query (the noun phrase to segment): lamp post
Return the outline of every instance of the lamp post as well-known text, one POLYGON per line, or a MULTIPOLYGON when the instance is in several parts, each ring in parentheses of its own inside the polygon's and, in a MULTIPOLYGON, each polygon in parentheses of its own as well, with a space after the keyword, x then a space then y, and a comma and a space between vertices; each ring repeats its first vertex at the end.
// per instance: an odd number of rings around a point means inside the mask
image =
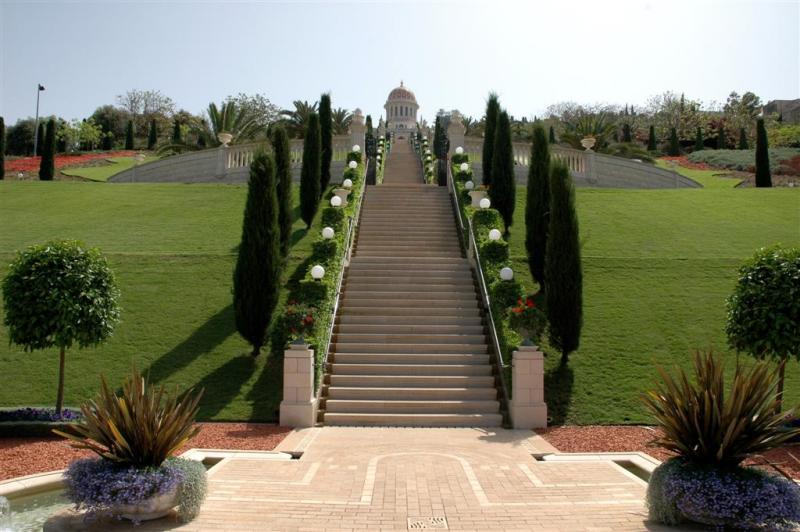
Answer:
POLYGON ((35 119, 34 132, 34 151, 33 155, 36 156, 37 152, 38 144, 38 122, 39 110, 40 92, 45 90, 44 86, 40 84, 37 84, 37 98, 35 119))

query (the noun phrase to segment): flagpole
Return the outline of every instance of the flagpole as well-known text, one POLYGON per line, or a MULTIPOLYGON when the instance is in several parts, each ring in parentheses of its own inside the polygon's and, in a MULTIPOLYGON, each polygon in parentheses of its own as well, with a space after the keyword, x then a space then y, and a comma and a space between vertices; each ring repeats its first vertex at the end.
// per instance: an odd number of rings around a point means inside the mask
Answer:
POLYGON ((37 156, 38 138, 38 126, 39 106, 40 92, 45 89, 41 84, 37 83, 37 93, 36 114, 34 130, 34 149, 33 156, 37 156))

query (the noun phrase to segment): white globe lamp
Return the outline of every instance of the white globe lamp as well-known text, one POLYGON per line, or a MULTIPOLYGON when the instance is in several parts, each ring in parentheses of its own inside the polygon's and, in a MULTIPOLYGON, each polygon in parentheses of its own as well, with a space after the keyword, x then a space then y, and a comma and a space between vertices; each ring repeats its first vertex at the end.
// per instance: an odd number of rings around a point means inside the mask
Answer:
POLYGON ((463 147, 460 146, 456 148, 456 154, 461 155, 465 152, 464 151, 463 147))
POLYGON ((334 229, 330 227, 324 227, 322 231, 322 237, 327 240, 328 239, 332 239, 335 233, 334 229))
POLYGON ((353 184, 352 180, 348 178, 349 179, 345 179, 342 184, 344 188, 348 189, 352 188, 353 184))
POLYGON ((486 209, 490 208, 491 204, 491 202, 489 198, 482 198, 479 203, 480 208, 482 209, 486 209))
POLYGON ((311 275, 313 279, 318 280, 322 279, 324 277, 325 273, 325 269, 320 265, 316 265, 312 267, 311 271, 311 275))
POLYGON ((461 163, 459 168, 461 172, 466 172, 469 170, 469 166, 468 163, 464 162, 465 163, 461 163))
POLYGON ((497 229, 491 229, 489 233, 489 239, 493 241, 496 241, 500 239, 502 235, 501 236, 501 232, 497 229))
POLYGON ((334 207, 340 207, 342 203, 342 198, 338 196, 333 196, 330 201, 331 206, 334 207))
POLYGON ((356 153, 360 152, 360 146, 356 144, 352 146, 352 151, 356 153))
POLYGON ((470 180, 465 183, 465 188, 469 191, 473 189, 474 188, 474 184, 473 181, 470 180))
POLYGON ((509 267, 505 267, 500 270, 500 276, 503 281, 509 281, 513 279, 513 274, 514 276, 513 270, 509 267))
POLYGON ((348 163, 348 167, 351 169, 356 169, 358 165, 358 163, 357 162, 353 160, 348 163))

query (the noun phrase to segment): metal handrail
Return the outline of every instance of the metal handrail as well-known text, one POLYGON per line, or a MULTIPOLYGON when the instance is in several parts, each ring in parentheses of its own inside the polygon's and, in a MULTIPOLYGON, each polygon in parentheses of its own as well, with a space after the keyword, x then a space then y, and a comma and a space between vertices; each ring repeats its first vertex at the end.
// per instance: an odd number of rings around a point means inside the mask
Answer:
POLYGON ((455 185, 450 162, 448 157, 445 161, 447 165, 447 176, 448 186, 457 218, 459 233, 466 248, 468 259, 476 271, 481 299, 485 308, 490 332, 491 343, 496 355, 494 361, 499 377, 502 390, 504 404, 508 407, 510 403, 505 376, 505 371, 509 366, 504 360, 496 328, 491 306, 491 302, 483 270, 471 220, 467 217, 465 226, 461 211, 458 195, 455 185))
POLYGON ((317 369, 327 367, 329 353, 342 290, 342 285, 345 271, 351 259, 353 243, 355 238, 355 233, 354 229, 357 225, 360 218, 362 200, 366 192, 366 175, 369 162, 369 158, 365 157, 364 173, 361 177, 363 182, 361 194, 356 200, 356 206, 353 215, 349 217, 348 222, 347 234, 345 240, 345 246, 342 251, 341 264, 341 268, 338 274, 334 304, 332 309, 331 318, 324 350, 324 356, 321 362, 315 362, 315 373, 316 400, 319 401, 322 389, 321 380, 324 375, 324 371, 316 372, 317 369))

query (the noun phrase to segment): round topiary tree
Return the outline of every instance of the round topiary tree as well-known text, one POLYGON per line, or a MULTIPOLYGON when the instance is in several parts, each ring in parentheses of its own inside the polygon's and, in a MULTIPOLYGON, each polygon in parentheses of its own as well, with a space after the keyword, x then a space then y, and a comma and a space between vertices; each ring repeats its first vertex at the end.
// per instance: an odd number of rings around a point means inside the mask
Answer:
POLYGON ((782 248, 777 246, 759 250, 754 257, 740 268, 738 281, 733 293, 727 300, 727 315, 726 332, 729 343, 734 349, 747 352, 758 359, 773 358, 779 362, 778 407, 781 408, 786 363, 790 356, 800 359, 800 248, 782 248))
POLYGON ((5 324, 8 328, 10 342, 22 346, 28 351, 58 347, 60 351, 56 412, 60 415, 63 403, 65 359, 66 350, 75 344, 82 348, 100 344, 110 336, 119 317, 117 301, 119 294, 113 273, 106 260, 97 249, 91 249, 79 242, 66 240, 34 246, 19 254, 11 264, 2 285, 5 314, 5 324))

